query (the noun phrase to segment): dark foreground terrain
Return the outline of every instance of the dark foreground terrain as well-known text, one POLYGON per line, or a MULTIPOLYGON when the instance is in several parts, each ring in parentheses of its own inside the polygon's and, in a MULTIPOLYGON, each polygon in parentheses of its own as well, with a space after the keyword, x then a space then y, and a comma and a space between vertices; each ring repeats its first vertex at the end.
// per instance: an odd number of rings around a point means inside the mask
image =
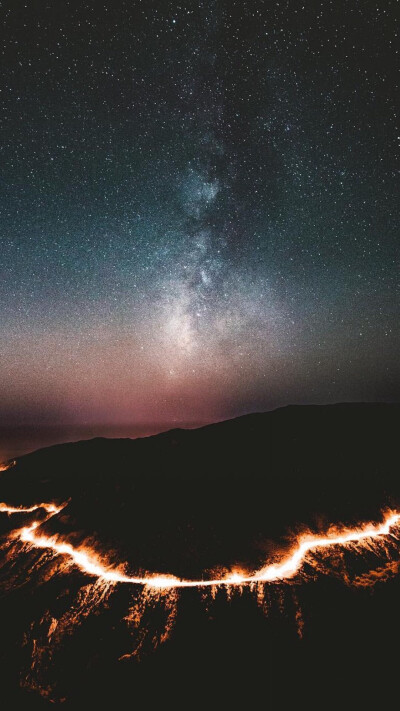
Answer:
MULTIPOLYGON (((50 552, 8 548, 9 533, 33 520, 31 514, 0 515, 0 529, 4 543, 0 571, 0 676, 3 701, 34 709, 62 703, 69 708, 132 707, 165 705, 181 708, 258 706, 272 709, 306 707, 362 708, 379 693, 379 708, 397 699, 400 579, 396 565, 400 558, 400 547, 362 552, 334 551, 328 565, 305 566, 302 574, 289 583, 266 585, 263 594, 247 587, 229 594, 222 588, 207 596, 196 589, 179 591, 179 600, 146 598, 138 591, 119 586, 96 603, 92 577, 71 566, 66 572, 50 552), (363 580, 370 569, 379 571, 372 585, 349 585, 353 579, 363 580), (392 576, 378 574, 389 563, 392 576)), ((140 440, 93 440, 57 446, 20 457, 14 466, 0 475, 0 500, 20 507, 45 502, 67 503, 64 509, 43 524, 43 531, 79 546, 89 541, 96 551, 108 553, 113 562, 126 562, 130 571, 148 571, 191 579, 201 578, 205 571, 236 568, 255 571, 288 547, 290 538, 305 527, 318 535, 334 523, 352 526, 364 521, 380 521, 383 508, 400 509, 399 444, 400 405, 347 404, 330 406, 289 407, 269 413, 251 415, 195 430, 176 430, 140 440)))

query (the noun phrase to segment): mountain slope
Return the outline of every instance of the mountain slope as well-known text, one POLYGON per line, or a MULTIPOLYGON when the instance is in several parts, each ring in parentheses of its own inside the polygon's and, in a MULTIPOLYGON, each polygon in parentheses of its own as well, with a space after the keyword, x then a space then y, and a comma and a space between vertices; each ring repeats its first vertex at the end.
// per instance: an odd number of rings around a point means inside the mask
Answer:
POLYGON ((233 570, 255 571, 269 562, 283 559, 301 530, 318 537, 332 525, 357 526, 359 522, 380 521, 382 509, 400 506, 397 436, 400 411, 399 405, 345 404, 324 407, 290 407, 270 413, 250 415, 195 430, 174 430, 141 440, 94 440, 56 446, 21 457, 0 479, 0 500, 12 505, 29 507, 45 502, 59 504, 60 512, 35 511, 0 516, 2 539, 0 574, 2 639, 0 649, 3 687, 17 698, 18 683, 52 701, 70 700, 74 708, 85 701, 121 699, 133 689, 144 698, 153 697, 152 680, 157 678, 166 698, 193 693, 207 696, 216 685, 225 700, 235 696, 232 679, 243 694, 252 692, 259 702, 263 697, 257 686, 267 674, 270 697, 279 703, 279 687, 289 675, 300 688, 310 669, 318 670, 321 685, 332 674, 344 684, 351 678, 342 664, 376 673, 392 664, 385 648, 400 622, 397 610, 399 555, 395 529, 374 544, 331 549, 328 557, 310 556, 293 579, 280 583, 203 591, 147 590, 139 586, 109 585, 72 565, 65 556, 19 543, 20 526, 38 525, 39 535, 96 553, 117 567, 123 562, 126 570, 176 576, 192 580, 233 570))

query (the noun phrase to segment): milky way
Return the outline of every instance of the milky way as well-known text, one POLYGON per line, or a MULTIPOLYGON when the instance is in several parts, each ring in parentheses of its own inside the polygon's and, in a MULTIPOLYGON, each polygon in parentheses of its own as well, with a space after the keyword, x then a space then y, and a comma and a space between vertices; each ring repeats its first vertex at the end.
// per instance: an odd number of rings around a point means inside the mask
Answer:
POLYGON ((361 2, 222 2, 97 2, 68 0, 61 4, 3 6, 1 210, 1 262, 0 423, 162 423, 210 421, 292 402, 394 399, 399 398, 398 339, 399 289, 396 220, 395 40, 394 3, 367 7, 361 2))

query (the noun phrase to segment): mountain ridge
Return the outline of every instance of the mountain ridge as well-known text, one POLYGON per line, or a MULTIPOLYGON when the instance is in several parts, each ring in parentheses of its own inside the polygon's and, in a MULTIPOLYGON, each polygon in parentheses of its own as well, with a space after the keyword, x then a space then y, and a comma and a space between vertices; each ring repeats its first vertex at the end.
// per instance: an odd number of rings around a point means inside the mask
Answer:
POLYGON ((366 402, 358 401, 356 402, 340 402, 325 404, 290 404, 270 410, 264 411, 246 413, 238 416, 210 423, 204 424, 198 427, 174 427, 150 435, 134 437, 112 437, 98 436, 70 441, 63 443, 59 443, 39 448, 18 456, 11 457, 2 463, 5 464, 23 460, 39 453, 60 448, 65 448, 87 442, 133 442, 153 440, 160 437, 171 436, 175 434, 190 432, 199 432, 222 426, 237 426, 241 423, 255 419, 267 418, 274 415, 298 411, 310 411, 336 409, 351 409, 355 410, 356 408, 375 409, 381 408, 388 409, 394 408, 400 410, 400 402, 366 402))

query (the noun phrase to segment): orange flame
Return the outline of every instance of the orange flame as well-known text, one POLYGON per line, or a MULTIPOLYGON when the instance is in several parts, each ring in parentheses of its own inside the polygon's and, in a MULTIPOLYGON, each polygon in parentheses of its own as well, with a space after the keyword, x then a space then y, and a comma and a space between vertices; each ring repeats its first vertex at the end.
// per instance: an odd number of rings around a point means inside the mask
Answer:
POLYGON ((19 506, 15 507, 4 503, 0 503, 0 513, 5 513, 10 514, 21 513, 19 514, 30 513, 42 509, 53 515, 60 512, 64 507, 65 505, 58 506, 52 503, 44 503, 33 505, 29 507, 25 507, 19 506))
POLYGON ((11 460, 11 461, 0 463, 0 472, 3 472, 8 470, 14 466, 15 466, 16 462, 15 460, 11 460))
MULTIPOLYGON (((84 572, 108 583, 127 583, 162 590, 174 588, 198 588, 222 586, 239 586, 266 583, 280 582, 292 578, 299 573, 309 554, 338 546, 345 547, 367 544, 393 534, 392 530, 400 524, 400 512, 389 511, 384 516, 383 522, 379 524, 368 523, 363 526, 355 528, 332 529, 325 535, 314 535, 300 536, 295 543, 289 555, 274 563, 270 563, 252 574, 243 574, 236 570, 224 577, 206 578, 196 580, 184 579, 169 575, 149 574, 143 577, 127 575, 124 571, 125 566, 112 567, 108 565, 89 547, 76 547, 55 535, 49 536, 38 531, 39 520, 19 530, 13 535, 33 547, 52 551, 57 555, 65 556, 84 572)), ((44 509, 49 513, 48 519, 64 508, 53 503, 43 503, 24 508, 0 504, 0 512, 11 513, 29 513, 39 509, 44 509)))

